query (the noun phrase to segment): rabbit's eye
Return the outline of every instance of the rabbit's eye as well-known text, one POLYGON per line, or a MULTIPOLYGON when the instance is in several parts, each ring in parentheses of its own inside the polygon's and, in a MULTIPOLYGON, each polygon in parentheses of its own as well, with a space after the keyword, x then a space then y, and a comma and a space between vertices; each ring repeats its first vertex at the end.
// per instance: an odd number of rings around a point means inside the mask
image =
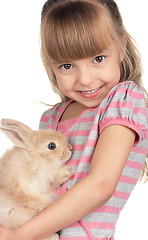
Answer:
POLYGON ((53 142, 52 142, 48 144, 48 149, 53 150, 56 148, 56 144, 53 142))

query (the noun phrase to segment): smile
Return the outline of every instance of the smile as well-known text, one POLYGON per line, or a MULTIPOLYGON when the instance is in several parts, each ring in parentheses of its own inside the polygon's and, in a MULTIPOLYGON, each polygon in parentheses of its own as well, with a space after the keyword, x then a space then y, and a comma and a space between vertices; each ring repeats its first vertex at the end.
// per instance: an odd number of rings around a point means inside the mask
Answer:
POLYGON ((97 97, 101 90, 103 86, 99 87, 95 89, 91 90, 79 91, 79 93, 82 97, 87 98, 93 98, 97 97))
POLYGON ((80 91, 81 93, 86 94, 90 94, 94 93, 100 89, 100 86, 99 88, 92 90, 84 91, 80 91))

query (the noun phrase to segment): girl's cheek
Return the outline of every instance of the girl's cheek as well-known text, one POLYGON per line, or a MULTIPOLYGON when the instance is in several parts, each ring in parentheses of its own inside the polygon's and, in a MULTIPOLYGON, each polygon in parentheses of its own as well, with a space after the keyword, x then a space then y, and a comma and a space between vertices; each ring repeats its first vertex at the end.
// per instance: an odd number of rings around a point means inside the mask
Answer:
POLYGON ((62 91, 64 93, 68 91, 69 87, 68 84, 67 84, 62 81, 58 81, 57 80, 58 86, 61 92, 62 91))

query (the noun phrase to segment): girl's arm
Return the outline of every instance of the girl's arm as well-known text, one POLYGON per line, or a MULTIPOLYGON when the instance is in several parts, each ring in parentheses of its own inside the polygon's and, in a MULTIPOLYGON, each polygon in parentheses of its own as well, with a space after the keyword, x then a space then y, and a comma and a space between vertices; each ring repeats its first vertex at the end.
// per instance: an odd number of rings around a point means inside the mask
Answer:
POLYGON ((81 219, 97 208, 104 204, 112 195, 116 187, 134 142, 136 133, 132 130, 126 127, 118 125, 114 125, 108 127, 103 130, 97 144, 92 161, 90 173, 82 180, 74 186, 61 197, 48 207, 47 209, 24 225, 10 233, 9 231, 5 231, 0 229, 0 240, 41 240, 49 236, 53 233, 64 228, 81 219))

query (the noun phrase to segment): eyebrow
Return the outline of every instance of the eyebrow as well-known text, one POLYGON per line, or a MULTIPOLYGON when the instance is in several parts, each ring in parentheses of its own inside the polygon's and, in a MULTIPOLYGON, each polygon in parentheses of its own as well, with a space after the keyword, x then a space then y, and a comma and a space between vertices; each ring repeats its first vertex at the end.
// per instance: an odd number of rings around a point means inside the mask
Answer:
POLYGON ((100 54, 106 53, 110 53, 112 50, 111 46, 110 48, 108 48, 102 51, 100 54))
POLYGON ((52 63, 55 65, 59 65, 64 63, 68 63, 68 62, 73 60, 69 60, 67 59, 68 60, 58 61, 53 61, 52 63))

